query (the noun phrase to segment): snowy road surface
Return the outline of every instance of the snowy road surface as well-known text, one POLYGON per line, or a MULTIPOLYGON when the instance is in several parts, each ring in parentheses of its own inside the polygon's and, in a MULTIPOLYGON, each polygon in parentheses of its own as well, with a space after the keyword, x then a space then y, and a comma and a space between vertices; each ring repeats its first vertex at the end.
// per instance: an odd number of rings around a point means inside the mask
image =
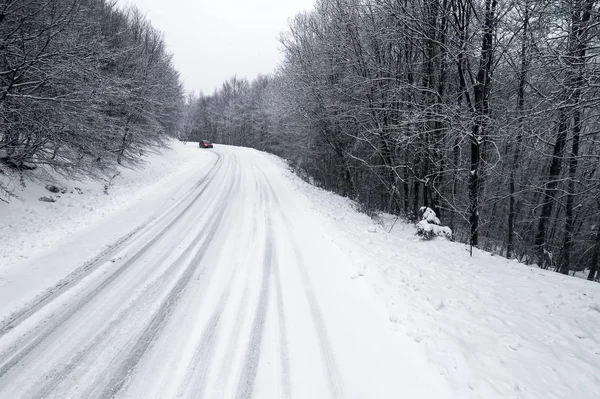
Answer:
MULTIPOLYGON (((387 313, 368 285, 348 278, 347 255, 327 239, 317 216, 299 200, 272 157, 252 150, 221 146, 198 155, 211 158, 203 169, 180 178, 170 200, 129 236, 91 262, 76 267, 59 282, 1 320, 0 325, 0 398, 348 398, 448 398, 448 385, 413 342, 392 332, 387 313)), ((47 255, 44 267, 60 267, 60 256, 47 255)))

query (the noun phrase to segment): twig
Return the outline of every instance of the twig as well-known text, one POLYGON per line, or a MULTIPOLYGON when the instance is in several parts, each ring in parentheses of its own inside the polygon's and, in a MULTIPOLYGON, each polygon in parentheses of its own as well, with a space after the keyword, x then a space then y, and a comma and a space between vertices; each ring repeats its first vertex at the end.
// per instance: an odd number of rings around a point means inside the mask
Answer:
POLYGON ((392 230, 396 223, 400 217, 400 215, 397 215, 397 216, 394 221, 388 232, 388 234, 391 233, 392 230))

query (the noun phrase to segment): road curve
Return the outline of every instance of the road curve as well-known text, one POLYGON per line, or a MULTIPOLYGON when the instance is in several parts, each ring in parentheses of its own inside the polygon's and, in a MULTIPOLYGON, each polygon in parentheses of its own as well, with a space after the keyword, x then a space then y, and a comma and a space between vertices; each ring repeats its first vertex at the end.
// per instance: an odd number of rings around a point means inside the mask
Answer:
POLYGON ((381 350, 370 350, 368 328, 380 329, 380 318, 354 305, 353 293, 336 287, 343 256, 315 233, 319 228, 295 200, 295 193, 281 186, 281 171, 269 157, 252 150, 216 146, 213 165, 199 173, 197 184, 106 253, 75 271, 36 299, 4 320, 0 327, 0 398, 336 398, 397 397, 402 389, 393 372, 383 369, 399 361, 399 354, 390 349, 389 359, 381 359, 381 350))

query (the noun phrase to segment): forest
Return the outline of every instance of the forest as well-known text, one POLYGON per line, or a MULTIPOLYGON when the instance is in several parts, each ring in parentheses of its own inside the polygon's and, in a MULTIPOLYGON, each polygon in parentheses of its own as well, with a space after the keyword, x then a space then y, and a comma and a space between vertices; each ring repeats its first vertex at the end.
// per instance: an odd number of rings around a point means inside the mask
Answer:
POLYGON ((109 0, 2 0, 0 6, 0 200, 7 202, 30 171, 52 170, 71 178, 112 176, 119 165, 136 166, 145 152, 161 147, 171 137, 253 147, 284 157, 298 174, 311 183, 352 199, 360 210, 372 215, 384 211, 416 222, 419 208, 429 206, 454 233, 452 239, 493 253, 565 274, 587 270, 589 280, 596 279, 600 258, 600 135, 599 0, 318 0, 314 8, 293 18, 280 38, 282 62, 274 71, 250 81, 234 76, 213 93, 186 96, 162 34, 135 8, 120 8, 109 0))
POLYGON ((15 187, 25 183, 24 175, 35 169, 39 173, 52 170, 70 178, 95 177, 100 178, 113 175, 118 165, 133 166, 140 163, 143 152, 162 147, 167 138, 176 135, 179 130, 185 98, 179 75, 173 65, 163 37, 138 10, 118 8, 112 0, 2 0, 0 4, 0 200, 7 202, 14 196, 15 187))
POLYGON ((313 10, 295 16, 281 37, 282 61, 274 72, 251 81, 233 76, 212 94, 188 95, 181 129, 186 140, 208 139, 218 143, 247 146, 280 155, 307 181, 352 199, 366 213, 388 212, 415 222, 420 206, 429 206, 454 233, 453 239, 496 254, 566 274, 588 270, 586 278, 596 280, 600 251, 600 107, 598 51, 599 2, 594 0, 318 0, 313 10))

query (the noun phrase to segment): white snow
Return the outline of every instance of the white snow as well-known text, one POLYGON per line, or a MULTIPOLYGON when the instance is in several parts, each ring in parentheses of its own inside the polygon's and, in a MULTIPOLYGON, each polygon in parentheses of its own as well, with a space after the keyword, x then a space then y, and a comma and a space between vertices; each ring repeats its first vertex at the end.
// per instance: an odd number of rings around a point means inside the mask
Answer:
MULTIPOLYGON (((390 322, 398 337, 410 337, 425 351, 428 359, 452 386, 452 396, 464 398, 591 398, 600 396, 600 284, 527 266, 475 249, 471 258, 467 246, 440 239, 425 241, 415 238, 415 226, 398 222, 390 234, 375 235, 366 233, 374 224, 373 220, 354 211, 354 204, 349 200, 308 185, 292 174, 288 173, 312 207, 321 214, 323 229, 337 231, 336 245, 351 255, 354 269, 348 271, 349 278, 357 284, 368 284, 379 296, 382 305, 387 308, 390 322), (369 271, 363 279, 356 279, 357 270, 364 270, 366 264, 369 271)), ((376 222, 386 224, 388 232, 395 219, 389 215, 381 215, 376 222)))
POLYGON ((69 273, 73 268, 91 260, 102 251, 107 250, 144 223, 180 194, 183 188, 181 184, 187 180, 192 184, 194 175, 200 173, 215 157, 213 153, 199 151, 197 144, 193 143, 184 144, 174 140, 160 153, 147 153, 142 170, 122 168, 119 175, 112 182, 108 196, 104 192, 105 182, 89 180, 83 181, 69 181, 50 172, 51 184, 67 189, 65 194, 53 194, 45 188, 47 182, 27 181, 24 189, 19 185, 10 186, 17 197, 8 204, 0 201, 0 320, 9 313, 69 273), (43 196, 55 198, 56 202, 51 203, 38 201, 43 196), (61 254, 55 251, 56 247, 61 247, 61 254), (52 262, 57 257, 63 262, 52 262), (29 271, 30 275, 23 276, 24 271, 29 271))
POLYGON ((422 220, 426 221, 426 222, 438 225, 440 225, 440 221, 436 214, 431 208, 427 207, 422 207, 421 206, 420 211, 422 214, 422 220))
POLYGON ((416 228, 420 233, 422 237, 436 236, 450 238, 452 237, 452 231, 449 227, 445 226, 441 226, 427 222, 427 220, 422 220, 417 223, 416 228))
MULTIPOLYGON (((398 222, 389 234, 394 218, 383 214, 375 221, 355 211, 352 201, 310 186, 291 173, 279 158, 251 150, 215 145, 215 152, 200 150, 193 144, 174 143, 172 150, 151 158, 145 171, 125 171, 107 196, 101 184, 58 182, 69 189, 80 187, 84 194, 66 193, 54 203, 40 203, 37 198, 50 193, 33 183, 23 195, 24 202, 0 206, 0 320, 101 252, 108 260, 56 300, 0 339, 0 371, 3 351, 29 332, 36 323, 50 321, 124 263, 130 262, 130 269, 83 308, 23 359, 23 375, 14 371, 11 377, 27 386, 38 380, 53 394, 96 391, 102 384, 84 388, 100 374, 109 384, 111 365, 149 333, 143 327, 156 321, 153 314, 171 303, 170 291, 195 261, 201 266, 175 303, 148 350, 136 365, 119 397, 191 397, 199 392, 208 397, 244 397, 273 398, 302 397, 375 398, 594 398, 600 390, 600 285, 525 266, 475 249, 471 258, 467 246, 440 239, 424 241, 415 236, 415 226, 398 222), (214 164, 217 154, 223 155, 223 165, 203 196, 193 203, 193 212, 172 226, 159 245, 133 259, 156 230, 151 225, 167 225, 160 217, 172 202, 183 205, 184 193, 195 188, 197 173, 214 164), (75 376, 52 382, 55 361, 59 370, 93 337, 106 346, 91 348, 88 357, 99 364, 72 369, 75 376), (115 249, 105 248, 139 227, 139 236, 115 249), (126 325, 125 333, 110 328, 104 335, 93 336, 109 322, 126 325), (197 249, 203 254, 199 261, 192 258, 197 249)), ((4 388, 20 392, 21 386, 0 377, 0 397, 4 388)))
POLYGON ((417 235, 425 239, 430 239, 436 237, 436 236, 443 237, 450 239, 452 238, 452 231, 449 227, 445 226, 440 226, 441 223, 435 212, 429 207, 421 207, 420 212, 422 215, 422 220, 416 224, 416 229, 417 235))

